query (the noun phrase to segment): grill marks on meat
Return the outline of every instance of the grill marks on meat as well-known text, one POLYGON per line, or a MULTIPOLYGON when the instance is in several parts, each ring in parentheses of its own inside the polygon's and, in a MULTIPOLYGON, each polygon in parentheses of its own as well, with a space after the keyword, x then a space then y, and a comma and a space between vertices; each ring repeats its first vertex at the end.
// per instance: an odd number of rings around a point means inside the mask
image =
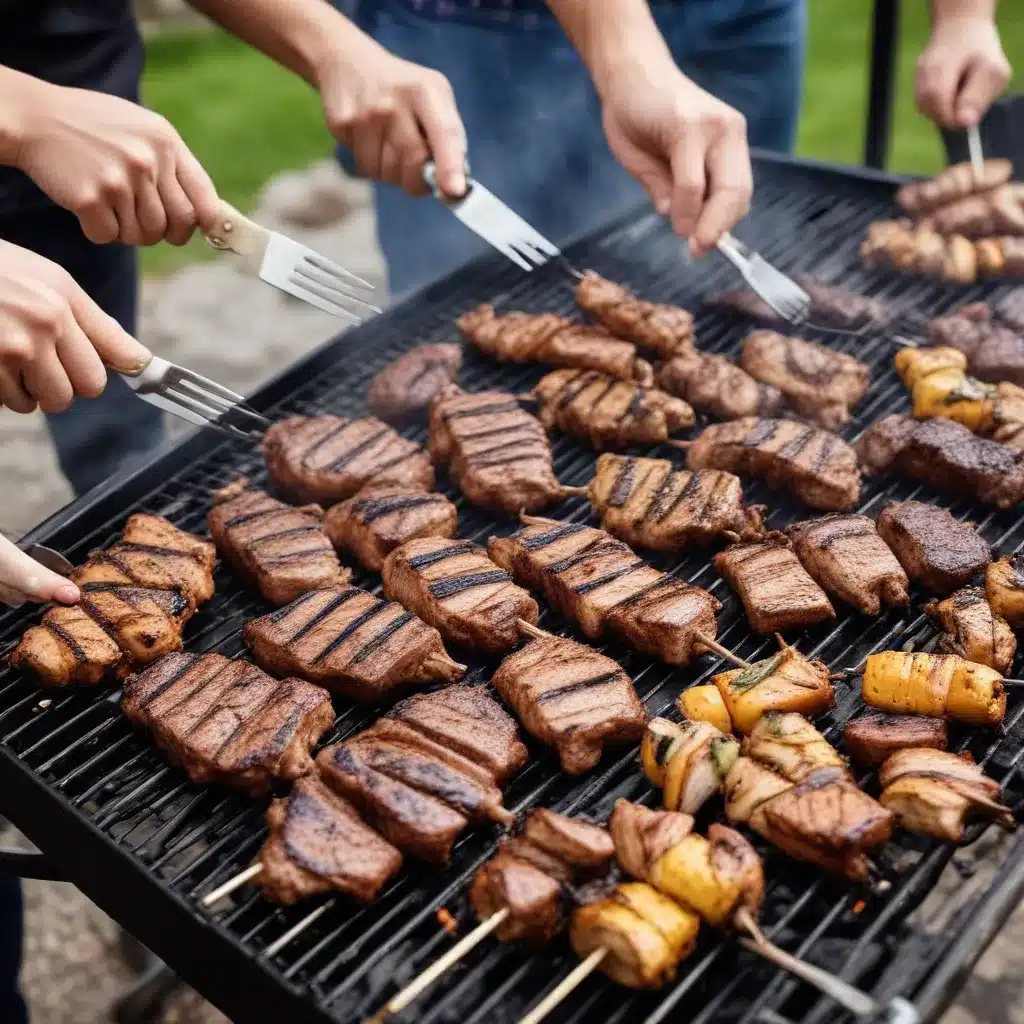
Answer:
POLYGON ((643 735, 648 717, 630 678, 617 662, 571 639, 551 636, 536 638, 520 650, 506 657, 493 676, 493 685, 533 736, 557 748, 564 770, 569 774, 581 774, 596 766, 606 745, 638 741, 643 735))
POLYGON ((752 629, 761 634, 770 634, 836 620, 835 612, 826 594, 805 570, 784 537, 774 534, 761 541, 734 545, 714 557, 714 566, 740 597, 752 629))
POLYGON ((324 532, 322 508, 314 505, 297 508, 281 502, 262 491, 248 489, 244 478, 214 494, 214 505, 208 516, 208 525, 217 547, 239 573, 257 586, 265 598, 275 604, 284 604, 313 589, 347 582, 352 572, 341 566, 330 541, 324 532))
POLYGON ((635 345, 614 336, 603 329, 579 324, 553 313, 532 314, 517 312, 499 316, 491 305, 485 304, 459 318, 457 324, 460 331, 481 351, 502 362, 520 364, 535 363, 566 368, 591 369, 619 378, 651 384, 654 372, 648 363, 638 358, 635 345))
POLYGON ((394 551, 385 560, 382 572, 385 595, 401 603, 439 630, 446 639, 464 646, 490 652, 507 651, 516 646, 519 638, 517 618, 535 624, 539 614, 537 604, 529 594, 514 583, 511 576, 492 561, 484 550, 471 542, 429 538, 411 540, 394 551))
POLYGON ((813 579, 830 595, 844 601, 870 616, 879 615, 882 603, 896 607, 905 607, 909 600, 907 575, 890 549, 879 536, 874 521, 864 515, 835 515, 798 522, 788 527, 786 532, 800 561, 813 579))
POLYGON ((586 635, 594 640, 610 632, 631 646, 673 664, 687 664, 701 649, 698 634, 714 639, 717 627, 715 615, 721 604, 709 593, 648 566, 629 547, 602 530, 578 524, 530 517, 522 530, 509 537, 492 537, 489 544, 490 555, 522 584, 542 592, 551 604, 579 625, 586 635))
POLYGON ((451 386, 440 395, 430 411, 429 452, 437 464, 446 468, 470 502, 481 508, 513 514, 523 509, 534 511, 554 502, 561 496, 561 485, 553 473, 551 447, 541 422, 520 407, 517 398, 509 393, 491 391, 471 394, 451 386))
POLYGON ((1006 303, 1015 293, 1011 293, 995 306, 1000 316, 1009 326, 994 322, 989 308, 983 303, 969 304, 948 315, 931 320, 928 327, 929 339, 934 345, 955 348, 967 357, 967 367, 971 374, 980 380, 997 384, 1003 382, 1024 386, 1024 322, 1017 324, 1006 316, 1006 303))
POLYGON ((396 687, 455 681, 464 673, 464 667, 450 660, 438 632, 395 603, 379 599, 356 587, 337 587, 309 592, 284 608, 246 624, 244 633, 246 642, 260 666, 277 675, 295 674, 358 701, 376 701, 396 687))
POLYGON ((377 373, 371 381, 366 396, 367 406, 374 415, 387 422, 400 423, 415 419, 424 419, 429 411, 431 403, 444 387, 452 383, 462 364, 462 347, 457 344, 429 344, 418 346, 404 353, 377 373))
POLYGON ((669 358, 686 348, 692 347, 694 336, 693 315, 677 306, 655 303, 637 298, 625 287, 605 279, 593 272, 587 272, 577 287, 576 300, 580 308, 592 316, 613 334, 632 342, 642 349, 650 350, 662 358, 669 358))
POLYGON ((904 749, 923 747, 945 750, 948 744, 948 727, 944 720, 931 717, 871 712, 855 719, 845 727, 843 741, 846 748, 857 763, 873 767, 881 764, 894 752, 904 749))
POLYGON ((660 390, 621 380, 590 370, 558 370, 546 375, 535 388, 534 394, 539 402, 541 422, 548 428, 556 426, 565 432, 586 441, 597 448, 626 446, 636 443, 662 443, 680 428, 694 425, 695 418, 692 408, 683 401, 660 390))
POLYGON ((1008 674, 1016 653, 1017 641, 1008 623, 994 612, 987 599, 983 587, 969 587, 957 591, 943 601, 931 601, 924 610, 943 633, 940 646, 948 652, 958 654, 972 662, 988 666, 1003 675, 1008 674))
POLYGON ((756 476, 771 486, 789 489, 807 505, 828 511, 849 511, 859 502, 861 481, 855 451, 834 434, 815 427, 786 420, 749 417, 707 427, 688 450, 687 465, 690 470, 717 469, 756 476))
POLYGON ((961 522, 944 509, 917 501, 908 501, 888 505, 878 518, 878 533, 893 551, 910 578, 935 594, 945 595, 967 584, 991 562, 991 551, 987 543, 968 523, 961 522))
POLYGON ((758 380, 723 356, 690 350, 677 355, 660 366, 657 376, 657 385, 665 391, 686 401, 696 410, 721 420, 731 420, 749 416, 761 416, 772 417, 782 415, 786 408, 785 396, 774 386, 758 380))
POLYGON ((778 389, 795 412, 827 429, 837 430, 850 420, 850 410, 866 393, 871 378, 867 366, 850 356, 816 343, 786 336, 773 331, 762 330, 752 332, 744 342, 741 358, 742 368, 754 378, 778 389))
POLYGON ((594 477, 589 486, 589 498, 600 516, 602 528, 629 544, 664 551, 674 551, 691 544, 706 544, 724 536, 743 536, 760 534, 762 527, 761 507, 744 508, 740 479, 733 474, 717 470, 688 471, 676 469, 670 461, 605 453, 598 458, 594 477))
POLYGON ((397 434, 395 430, 380 420, 370 417, 352 420, 331 414, 311 417, 295 416, 273 424, 266 432, 263 449, 271 479, 278 490, 292 501, 314 501, 327 506, 350 497, 372 480, 376 484, 397 483, 428 492, 434 485, 434 473, 429 458, 419 446, 397 434))
POLYGON ((264 793, 275 780, 293 780, 308 774, 314 766, 309 752, 323 733, 334 724, 334 714, 327 691, 298 679, 275 680, 255 666, 214 654, 196 655, 176 651, 125 681, 121 707, 128 718, 149 729, 173 762, 182 766, 194 783, 221 782, 250 793, 264 793))
POLYGON ((387 555, 398 546, 413 538, 426 537, 454 538, 457 528, 457 509, 443 494, 421 492, 401 486, 376 487, 371 484, 352 498, 332 507, 327 514, 324 525, 327 536, 336 547, 352 551, 364 567, 379 572, 387 555))

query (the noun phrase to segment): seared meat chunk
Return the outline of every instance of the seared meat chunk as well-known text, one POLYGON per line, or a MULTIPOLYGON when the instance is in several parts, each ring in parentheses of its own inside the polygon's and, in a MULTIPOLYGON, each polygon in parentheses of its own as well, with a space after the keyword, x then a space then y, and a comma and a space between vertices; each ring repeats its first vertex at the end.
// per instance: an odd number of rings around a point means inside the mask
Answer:
POLYGON ((869 712, 851 721, 845 728, 843 736, 844 746, 857 763, 866 766, 876 766, 881 764, 893 753, 899 750, 922 747, 945 750, 948 744, 948 727, 944 720, 932 717, 875 712, 869 712))
POLYGON ((521 407, 515 396, 501 392, 466 393, 452 385, 443 391, 433 404, 430 416, 429 451, 436 463, 446 468, 470 502, 484 509, 514 514, 523 509, 533 511, 555 502, 561 495, 561 486, 553 473, 551 447, 540 421, 521 407))
POLYGON ((330 414, 311 417, 294 416, 273 424, 266 432, 263 449, 271 479, 275 487, 290 500, 317 502, 326 507, 352 496, 372 480, 375 484, 398 483, 424 491, 432 490, 435 472, 429 458, 420 446, 398 435, 392 427, 373 417, 352 420, 330 414))
POLYGON ((625 872, 634 878, 641 880, 647 879, 654 865, 669 851, 678 846, 693 832, 694 820, 691 815, 675 811, 657 810, 619 798, 609 820, 609 828, 614 844, 616 858, 625 872))
POLYGON ((517 645, 519 636, 517 618, 535 625, 539 612, 537 604, 529 594, 514 583, 510 574, 494 563, 483 549, 467 541, 423 538, 410 541, 395 550, 387 557, 382 570, 385 595, 400 602, 438 630, 446 639, 464 646, 490 652, 508 651, 517 645))
POLYGON ((671 664, 686 664, 701 651, 701 638, 715 638, 717 627, 715 616, 720 604, 711 594, 650 567, 627 546, 604 531, 579 524, 529 517, 526 526, 511 537, 492 537, 488 547, 493 560, 509 570, 520 583, 543 593, 551 604, 580 625, 584 633, 593 640, 611 632, 636 649, 653 655, 671 664))
POLYGON ((288 796, 273 801, 267 813, 269 834, 260 854, 262 869, 259 880, 268 899, 286 905, 323 893, 337 891, 361 903, 370 903, 403 865, 400 852, 365 824, 349 801, 333 792, 317 777, 306 777, 298 781, 288 796))
POLYGON ((985 592, 993 614, 1004 620, 1014 629, 1024 628, 1024 553, 1016 552, 988 565, 986 569, 985 592))
POLYGON ((577 287, 576 300, 580 308, 592 316, 613 334, 629 341, 666 359, 693 345, 694 333, 692 314, 680 307, 656 303, 636 298, 627 288, 605 279, 593 272, 587 272, 577 287))
POLYGON ((804 782, 814 773, 822 769, 832 769, 851 779, 844 761, 835 749, 803 715, 793 712, 767 711, 743 741, 741 754, 768 768, 791 783, 798 784, 804 782))
POLYGON ((313 765, 310 753, 317 740, 335 721, 329 694, 321 688, 295 678, 276 680, 255 666, 214 654, 196 655, 180 652, 171 654, 125 681, 121 705, 128 718, 149 729, 173 762, 182 765, 193 782, 221 782, 255 795, 267 791, 276 780, 294 780, 310 773, 313 765))
POLYGON ((1009 182, 1013 170, 1011 161, 1004 159, 986 159, 980 179, 975 173, 971 163, 960 163, 946 168, 932 178, 915 180, 903 185, 897 193, 897 202, 904 211, 914 216, 923 216, 964 197, 989 191, 1009 182))
POLYGON ((244 637, 259 666, 277 675, 298 675, 356 701, 376 701, 397 687, 456 681, 466 669, 447 656, 440 634, 398 604, 377 598, 360 588, 343 586, 312 591, 277 611, 246 623, 244 637))
POLYGON ((614 845, 608 831, 600 826, 539 807, 527 816, 523 834, 526 841, 571 868, 576 878, 590 876, 607 868, 615 855, 614 845))
POLYGON ((798 522, 787 528, 786 532, 800 561, 811 576, 828 594, 852 605, 867 615, 878 616, 882 603, 903 608, 908 602, 909 580, 899 562, 879 536, 874 521, 863 515, 848 514, 830 516, 798 522))
POLYGON ((972 662, 988 666, 1003 675, 1007 674, 1013 662, 1017 646, 1016 639, 1008 623, 993 612, 982 587, 969 587, 957 591, 944 601, 930 601, 924 610, 944 633, 942 645, 952 653, 958 653, 972 662))
POLYGON ((687 465, 692 470, 712 468, 759 477, 771 486, 789 489, 809 506, 829 511, 846 511, 856 506, 860 495, 861 479, 854 450, 834 434, 811 426, 786 420, 750 417, 707 427, 688 450, 687 465))
POLYGON ((997 236, 1024 235, 1024 187, 1016 184, 1005 184, 984 193, 966 196, 950 202, 935 210, 923 222, 943 235, 956 234, 975 240, 981 240, 997 236))
POLYGON ((759 542, 736 544, 715 556, 713 563, 718 572, 723 575, 741 599, 752 629, 759 633, 769 634, 835 620, 835 612, 827 596, 801 565, 788 542, 782 535, 774 534, 759 542))
POLYGON ((296 508, 281 502, 262 491, 248 489, 244 478, 214 494, 214 505, 208 516, 209 529, 219 549, 241 576, 256 584, 264 597, 276 605, 285 604, 313 589, 346 583, 352 575, 349 569, 342 567, 324 530, 322 509, 315 505, 296 508))
POLYGON ((893 551, 910 578, 935 594, 946 595, 968 583, 991 562, 991 551, 987 543, 970 524, 959 521, 944 509, 915 500, 890 504, 884 509, 878 519, 878 533, 893 551))
POLYGON ((786 399, 776 387, 754 378, 745 370, 720 355, 689 350, 662 364, 657 375, 657 385, 665 391, 686 401, 696 410, 722 420, 730 420, 748 416, 780 416, 786 409, 786 399))
POLYGON ((542 944, 549 942, 560 932, 564 921, 562 886, 559 880, 546 873, 529 861, 502 847, 497 854, 483 865, 474 875, 469 892, 470 901, 480 920, 487 920, 500 911, 507 910, 509 915, 496 931, 497 938, 502 942, 521 941, 542 944))
POLYGON ((404 353, 377 373, 372 380, 366 393, 366 404, 371 412, 382 420, 392 423, 399 423, 414 419, 425 419, 433 400, 445 386, 452 383, 462 364, 462 347, 457 344, 424 344, 416 347, 404 353))
POLYGON ((533 314, 518 312, 498 316, 491 305, 485 304, 459 318, 457 324, 460 331, 480 350, 502 362, 521 364, 534 363, 564 368, 591 369, 617 378, 650 384, 654 375, 650 365, 637 357, 636 346, 611 334, 602 328, 579 324, 554 313, 533 314))
POLYGON ((568 638, 541 635, 521 649, 507 656, 493 676, 493 685, 532 735, 557 748, 564 770, 570 774, 582 774, 597 765, 606 745, 636 741, 642 737, 647 720, 646 712, 629 677, 616 661, 568 638))
POLYGON ((437 493, 423 493, 398 485, 378 487, 371 484, 355 496, 333 507, 328 513, 324 523, 327 536, 336 547, 352 551, 364 567, 379 572, 387 555, 395 548, 413 538, 422 537, 454 538, 457 528, 457 509, 447 498, 437 493))
POLYGON ((788 405, 796 412, 826 429, 837 430, 850 420, 850 410, 866 393, 870 380, 868 367, 847 354, 832 350, 823 345, 765 330, 751 332, 744 343, 741 358, 742 368, 755 379, 778 389, 785 397, 788 405))
POLYGON ((1019 287, 1006 292, 995 301, 992 308, 994 315, 1004 324, 1020 334, 1024 334, 1024 288, 1019 287))
POLYGON ((744 508, 740 479, 730 473, 717 470, 690 471, 676 470, 670 461, 603 453, 597 460, 595 475, 588 488, 590 499, 601 518, 602 528, 629 544, 658 550, 675 551, 691 543, 707 544, 723 536, 746 536, 761 533, 761 507, 744 508))
MULTIPOLYGON (((981 380, 997 384, 1003 382, 1024 386, 1024 327, 994 323, 991 310, 983 303, 974 303, 962 307, 950 314, 932 319, 928 328, 930 342, 935 345, 955 348, 967 356, 967 368, 972 375, 981 380)), ((1005 305, 997 305, 1002 317, 1005 323, 1005 305)))

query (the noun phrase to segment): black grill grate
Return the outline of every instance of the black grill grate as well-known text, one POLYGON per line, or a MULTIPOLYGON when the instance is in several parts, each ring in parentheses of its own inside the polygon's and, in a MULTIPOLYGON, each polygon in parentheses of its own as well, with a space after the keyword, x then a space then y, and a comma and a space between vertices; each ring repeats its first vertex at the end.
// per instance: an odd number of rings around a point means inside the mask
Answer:
MULTIPOLYGON (((450 869, 436 873, 410 866, 375 905, 356 911, 339 899, 277 909, 249 888, 211 917, 199 909, 197 897, 248 864, 263 840, 262 806, 230 793, 194 787, 122 718, 112 690, 41 693, 6 669, 0 676, 0 808, 68 870, 70 877, 236 1019, 263 1019, 271 1006, 287 1009, 289 1020, 360 1021, 453 942, 437 923, 435 909, 445 905, 466 925, 465 883, 493 848, 495 834, 480 828, 459 842, 450 869), (288 942, 289 932, 313 913, 319 916, 288 942)), ((952 850, 902 835, 878 859, 893 887, 874 896, 795 865, 763 845, 770 886, 763 919, 767 931, 791 949, 870 987, 897 951, 918 957, 904 972, 906 996, 943 961, 954 939, 915 945, 903 922, 930 891, 952 850)), ((770 259, 861 291, 910 302, 931 315, 991 292, 867 274, 858 267, 857 246, 869 221, 890 214, 891 183, 787 162, 760 161, 756 209, 740 232, 770 259)), ((503 308, 573 310, 571 282, 555 267, 525 277, 496 256, 479 262, 354 332, 268 387, 254 403, 278 412, 359 412, 366 383, 378 368, 411 344, 454 339, 454 316, 487 299, 503 308)), ((757 1021, 767 1008, 807 1024, 841 1019, 835 1007, 708 930, 673 987, 640 996, 593 977, 551 1018, 563 1022, 757 1021)), ((138 509, 164 515, 185 529, 203 532, 210 491, 245 473, 258 483, 266 479, 259 455, 230 442, 201 438, 44 532, 74 560, 114 540, 127 515, 138 509)), ((538 954, 488 941, 403 1015, 426 1024, 514 1020, 575 962, 563 944, 538 954)), ((568 248, 569 260, 635 287, 639 294, 698 309, 701 296, 736 283, 722 260, 684 266, 679 242, 654 215, 634 214, 568 248)), ((575 782, 563 776, 551 754, 534 748, 535 757, 506 790, 506 804, 519 810, 539 804, 604 820, 618 796, 652 800, 631 749, 575 782)), ((930 636, 917 599, 909 612, 870 619, 842 613, 838 624, 809 631, 800 647, 836 667, 854 666, 870 651, 930 636)), ((216 596, 188 626, 188 649, 240 654, 242 624, 268 607, 219 567, 216 596)), ((884 479, 865 488, 862 510, 877 513, 887 499, 922 495, 973 521, 1001 554, 1024 545, 1024 518, 931 494, 905 481, 884 479)), ((1024 746, 1024 702, 1012 694, 1004 732, 963 734, 961 743, 1004 784, 1011 805, 1024 796, 1019 769, 1024 746)), ((654 562, 712 591, 722 600, 720 640, 748 659, 763 656, 774 643, 751 635, 737 600, 711 570, 707 551, 654 562)), ((877 337, 833 342, 872 365, 873 385, 845 434, 849 440, 885 412, 906 409, 904 389, 891 369, 891 342, 877 337)), ((653 714, 664 712, 681 689, 721 667, 709 658, 679 671, 626 652, 621 658, 653 714)), ((466 387, 526 391, 543 371, 500 366, 469 352, 460 382, 466 387)), ((698 343, 705 350, 735 354, 750 325, 703 311, 698 319, 698 343)), ((554 444, 557 474, 567 484, 584 484, 591 474, 594 454, 561 435, 554 444)), ((785 497, 748 484, 747 498, 771 506, 770 526, 781 526, 807 513, 785 497)), ((496 522, 458 500, 461 536, 480 540, 513 524, 496 522)), ((855 681, 837 686, 837 707, 823 722, 833 737, 858 706, 855 681)), ((336 702, 339 722, 332 739, 364 727, 379 713, 336 702)), ((0 648, 6 649, 30 621, 25 613, 0 615, 0 648)), ((556 517, 586 519, 590 508, 578 498, 550 511, 556 517)), ((485 681, 493 665, 471 657, 471 679, 485 681)), ((548 612, 541 624, 556 630, 567 627, 548 612)), ((374 589, 380 580, 357 572, 356 582, 374 589)))

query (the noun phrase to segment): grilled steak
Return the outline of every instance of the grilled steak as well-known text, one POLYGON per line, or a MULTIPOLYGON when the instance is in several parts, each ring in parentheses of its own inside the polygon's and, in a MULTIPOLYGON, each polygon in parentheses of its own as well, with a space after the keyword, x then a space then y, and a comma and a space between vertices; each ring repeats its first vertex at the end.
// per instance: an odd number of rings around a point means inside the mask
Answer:
POLYGON ((963 495, 975 495, 981 502, 1003 509, 1014 507, 1024 498, 1024 452, 996 441, 978 437, 966 427, 951 420, 940 418, 918 422, 907 416, 894 413, 873 424, 857 441, 856 448, 862 464, 868 472, 881 472, 894 468, 937 489, 963 495))
POLYGON ((422 538, 413 540, 396 549, 386 558, 382 571, 385 595, 401 603, 439 630, 446 639, 464 646, 490 652, 504 652, 516 646, 519 638, 517 618, 535 624, 539 615, 537 604, 530 595, 516 585, 509 574, 494 563, 483 549, 467 541, 422 538))
POLYGON ((284 608, 245 624, 245 641, 261 668, 280 676, 296 674, 356 701, 376 701, 396 687, 455 681, 464 673, 466 667, 453 662, 446 653, 440 635, 400 605, 377 598, 359 588, 342 586, 308 592, 284 608))
POLYGON ((904 607, 909 601, 907 576, 892 552, 878 535, 875 523, 868 516, 850 514, 829 516, 798 522, 787 528, 786 532, 800 561, 813 579, 830 595, 851 604, 865 614, 875 616, 879 614, 882 603, 898 607, 904 607))
POLYGON ((404 353, 377 373, 372 380, 366 393, 366 404, 371 412, 382 420, 392 423, 400 423, 414 419, 425 419, 434 398, 447 385, 452 383, 462 364, 462 347, 457 344, 428 344, 418 346, 404 353))
POLYGON ((1008 623, 993 611, 982 587, 968 587, 954 593, 943 601, 930 601, 924 609, 934 623, 943 631, 942 646, 947 652, 960 654, 971 662, 989 666, 1003 675, 1008 674, 1016 653, 1017 641, 1008 623))
POLYGON ((577 287, 576 300, 580 308, 592 316, 613 334, 626 339, 641 348, 652 351, 662 358, 669 358, 694 344, 693 315, 677 306, 660 304, 636 298, 627 288, 607 280, 592 272, 587 272, 577 287))
POLYGON ((180 652, 169 655, 145 670, 126 679, 121 704, 123 712, 135 722, 148 728, 173 762, 182 765, 193 782, 221 782, 250 793, 264 793, 276 779, 293 780, 309 774, 313 766, 310 751, 323 733, 335 723, 329 694, 321 688, 297 679, 275 680, 253 665, 214 654, 196 655, 180 652))
POLYGON ((275 487, 290 500, 318 502, 325 507, 350 497, 372 480, 375 484, 397 483, 428 492, 434 485, 434 472, 430 460, 420 446, 400 436, 387 424, 373 417, 351 420, 331 414, 311 417, 295 416, 273 424, 266 432, 263 449, 271 479, 275 487))
POLYGON ((217 547, 238 572, 257 586, 264 597, 275 604, 284 604, 311 590, 347 582, 352 572, 342 566, 324 530, 322 509, 316 505, 297 508, 283 503, 260 490, 249 490, 244 478, 213 494, 214 505, 208 516, 208 525, 217 547))
POLYGON ((586 441, 597 448, 626 446, 636 443, 663 443, 674 432, 695 423, 694 411, 683 401, 657 389, 607 376, 592 370, 558 370, 546 375, 536 386, 534 393, 540 404, 540 420, 548 429, 556 426, 565 432, 586 441))
POLYGON ((712 468, 757 476, 773 487, 789 488, 808 506, 829 511, 846 511, 858 504, 861 481, 855 451, 837 436, 812 426, 779 419, 745 418, 722 424, 714 424, 706 428, 688 451, 687 464, 691 470, 712 468))
POLYGON ((995 307, 1004 323, 994 323, 990 309, 983 303, 974 303, 963 307, 948 315, 931 320, 928 329, 929 339, 934 345, 952 347, 964 353, 968 361, 968 370, 975 378, 992 383, 1008 382, 1024 387, 1024 327, 1016 325, 1006 319, 1006 299, 995 307))
POLYGON ((657 377, 657 385, 665 391, 686 401, 697 411, 722 420, 731 420, 749 416, 778 416, 783 414, 786 408, 785 396, 774 386, 758 380, 723 356, 690 350, 676 356, 661 365, 657 377))
POLYGON ((842 741, 852 757, 859 764, 873 767, 881 764, 893 753, 902 749, 925 747, 946 750, 948 743, 948 727, 944 719, 922 716, 870 712, 853 720, 845 728, 842 741))
POLYGON ((744 342, 741 358, 742 368, 754 378, 778 389, 785 397, 789 406, 799 414, 827 429, 838 429, 849 421, 851 408, 864 396, 870 382, 869 370, 865 365, 847 354, 834 351, 820 344, 786 336, 773 331, 759 330, 751 333, 744 342))
POLYGON ((457 511, 454 505, 441 494, 420 492, 398 485, 377 487, 371 484, 352 498, 332 507, 326 517, 324 525, 327 536, 336 547, 352 551, 364 567, 379 572, 388 553, 408 540, 419 537, 454 538, 457 528, 457 511))
POLYGON ((403 865, 400 852, 365 824, 349 801, 333 792, 316 777, 306 777, 297 782, 288 797, 273 801, 267 813, 269 834, 260 854, 262 869, 259 879, 266 896, 274 902, 287 905, 326 892, 337 891, 362 903, 370 903, 403 865))
POLYGON ((493 685, 532 735, 557 748, 564 770, 570 774, 582 774, 597 765, 606 745, 638 741, 643 735, 648 717, 629 677, 617 662, 571 639, 553 636, 541 636, 505 658, 492 678, 493 685))
POLYGON ((952 202, 973 194, 985 192, 1006 184, 1012 176, 1012 162, 1005 159, 987 159, 984 163, 980 179, 976 176, 972 164, 964 162, 948 167, 930 179, 922 179, 909 182, 900 188, 896 197, 898 203, 905 212, 917 217, 925 215, 952 202))
POLYGON ((502 942, 521 941, 542 944, 549 942, 561 931, 565 920, 561 882, 526 860, 502 848, 475 873, 469 891, 469 898, 479 918, 485 920, 502 910, 508 910, 508 916, 497 929, 496 936, 502 942))
POLYGON ((553 473, 550 443, 540 422, 522 408, 514 396, 501 392, 466 393, 451 385, 435 401, 430 414, 429 451, 436 463, 446 468, 470 502, 479 507, 500 512, 516 513, 522 509, 537 510, 556 501, 561 496, 561 486, 553 473))
POLYGON ((893 551, 910 578, 933 593, 946 595, 967 584, 991 562, 991 551, 986 541, 967 523, 961 522, 944 509, 917 501, 892 503, 884 509, 878 519, 878 533, 893 551))
POLYGON ((616 337, 601 328, 579 324, 553 313, 534 314, 518 312, 498 316, 492 305, 485 304, 459 318, 457 324, 460 331, 480 350, 501 362, 521 364, 534 363, 566 368, 591 369, 619 378, 650 384, 653 378, 651 365, 637 357, 636 345, 616 337))
POLYGON ((805 570, 784 537, 775 534, 757 542, 737 544, 714 556, 714 566, 740 597, 752 629, 759 633, 769 634, 835 620, 835 612, 825 593, 805 570))
POLYGON ((762 529, 761 507, 743 507, 741 481, 733 474, 717 470, 689 471, 675 469, 669 460, 641 458, 605 453, 598 458, 594 477, 589 486, 589 498, 600 515, 602 528, 629 544, 659 550, 674 551, 690 544, 707 544, 721 537, 757 535, 762 529))
POLYGON ((685 664, 701 651, 700 637, 715 638, 717 625, 715 616, 720 604, 711 594, 648 566, 628 546, 601 530, 583 525, 530 517, 523 529, 509 537, 491 537, 489 551, 496 563, 508 569, 519 582, 540 592, 567 617, 577 622, 588 637, 596 639, 608 633, 621 637, 628 645, 672 664, 685 664))

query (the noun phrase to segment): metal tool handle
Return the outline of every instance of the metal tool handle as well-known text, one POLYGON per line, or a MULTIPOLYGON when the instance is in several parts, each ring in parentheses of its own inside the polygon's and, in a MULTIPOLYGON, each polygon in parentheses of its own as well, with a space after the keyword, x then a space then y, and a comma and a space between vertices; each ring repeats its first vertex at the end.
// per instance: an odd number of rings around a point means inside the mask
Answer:
POLYGON ((29 852, 10 847, 0 847, 0 873, 20 878, 54 881, 66 881, 66 875, 43 854, 38 852, 29 852))
POLYGON ((435 198, 446 205, 455 205, 465 200, 472 190, 475 184, 471 176, 470 165, 467 159, 464 166, 467 185, 466 190, 461 196, 453 197, 441 190, 437 181, 436 166, 433 161, 427 161, 423 170, 423 179, 435 198))
POLYGON ((270 237, 270 232, 245 216, 227 202, 221 202, 217 217, 205 224, 201 225, 201 229, 208 244, 219 250, 233 252, 241 256, 258 271, 261 265, 270 237))
POLYGON ((967 139, 969 155, 976 183, 981 181, 984 171, 984 157, 978 124, 967 128, 967 139))

